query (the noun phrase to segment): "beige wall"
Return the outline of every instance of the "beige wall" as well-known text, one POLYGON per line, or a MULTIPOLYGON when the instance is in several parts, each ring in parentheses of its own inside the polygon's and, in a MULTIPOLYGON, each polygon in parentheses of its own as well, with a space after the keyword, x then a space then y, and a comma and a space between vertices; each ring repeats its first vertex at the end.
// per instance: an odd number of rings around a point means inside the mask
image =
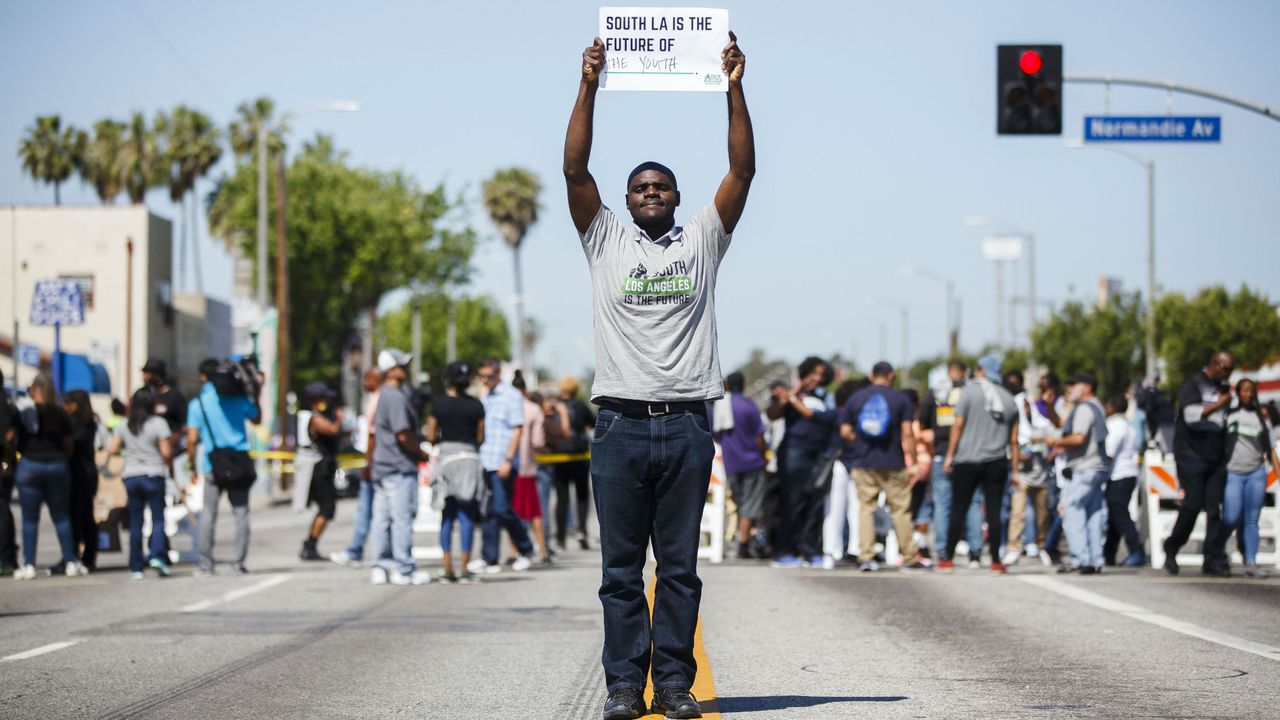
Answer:
MULTIPOLYGON (((93 277, 93 307, 86 307, 84 326, 63 328, 62 341, 64 351, 88 354, 94 341, 114 343, 116 352, 103 363, 111 377, 113 394, 123 398, 140 383, 139 369, 150 354, 174 363, 176 332, 160 300, 161 288, 171 287, 172 226, 169 221, 149 214, 145 206, 85 206, 81 207, 11 206, 0 208, 0 334, 11 337, 15 315, 19 323, 19 341, 38 345, 45 354, 53 350, 54 330, 50 327, 33 327, 28 324, 31 297, 36 281, 70 275, 93 277), (126 299, 130 241, 132 241, 132 333, 127 333, 126 299)), ((29 382, 35 370, 22 366, 19 382, 29 382)), ((13 372, 11 366, 5 364, 6 378, 13 372)))

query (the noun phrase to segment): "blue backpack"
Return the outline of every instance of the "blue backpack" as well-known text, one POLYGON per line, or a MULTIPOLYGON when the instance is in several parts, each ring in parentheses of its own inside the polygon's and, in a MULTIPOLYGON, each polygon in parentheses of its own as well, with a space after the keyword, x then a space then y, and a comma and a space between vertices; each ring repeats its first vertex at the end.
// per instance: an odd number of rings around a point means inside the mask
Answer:
POLYGON ((883 392, 878 392, 871 395, 859 410, 857 424, 859 434, 867 438, 883 438, 888 436, 890 431, 891 417, 889 405, 883 392))

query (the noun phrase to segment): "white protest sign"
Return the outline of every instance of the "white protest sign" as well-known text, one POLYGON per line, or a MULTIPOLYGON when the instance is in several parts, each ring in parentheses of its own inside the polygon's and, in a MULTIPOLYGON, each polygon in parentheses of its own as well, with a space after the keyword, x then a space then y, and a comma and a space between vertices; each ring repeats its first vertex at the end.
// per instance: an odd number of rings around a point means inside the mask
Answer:
POLYGON ((606 66, 600 78, 600 88, 607 90, 676 91, 727 91, 728 79, 722 71, 721 51, 728 42, 729 24, 727 10, 706 8, 671 8, 601 7, 599 18, 599 36, 605 42, 606 66))

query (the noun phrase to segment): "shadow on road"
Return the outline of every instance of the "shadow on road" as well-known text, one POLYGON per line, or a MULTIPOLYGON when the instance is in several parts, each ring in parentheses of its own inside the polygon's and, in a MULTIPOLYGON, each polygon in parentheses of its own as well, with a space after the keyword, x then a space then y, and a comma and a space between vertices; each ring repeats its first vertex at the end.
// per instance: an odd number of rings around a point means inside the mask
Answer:
POLYGON ((803 708, 836 703, 876 703, 905 701, 911 699, 906 696, 818 696, 777 695, 767 696, 719 697, 708 703, 704 704, 704 708, 724 713, 735 713, 803 708), (713 702, 716 708, 708 708, 713 702))

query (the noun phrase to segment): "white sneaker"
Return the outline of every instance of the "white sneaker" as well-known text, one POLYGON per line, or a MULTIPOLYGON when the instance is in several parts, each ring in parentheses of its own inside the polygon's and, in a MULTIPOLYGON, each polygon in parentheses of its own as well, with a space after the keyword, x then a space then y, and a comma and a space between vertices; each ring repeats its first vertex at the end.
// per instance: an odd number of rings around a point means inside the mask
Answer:
POLYGON ((374 566, 371 573, 371 584, 376 585, 384 585, 388 583, 388 573, 386 569, 379 566, 374 566))
POLYGON ((968 562, 968 569, 981 569, 981 564, 980 560, 974 559, 970 559, 968 562))
POLYGON ((1014 549, 1007 551, 1003 559, 1003 563, 1007 566, 1016 565, 1022 554, 1021 550, 1014 549))
POLYGON ((513 571, 518 572, 524 572, 530 569, 532 562, 528 557, 520 556, 514 559, 512 566, 513 571))
POLYGON ((132 571, 131 574, 131 579, 137 581, 145 579, 145 574, 141 571, 132 571))
POLYGON ((37 576, 37 572, 35 566, 27 564, 29 565, 24 565, 16 570, 13 575, 14 579, 19 580, 34 580, 37 576))
POLYGON ((389 581, 391 585, 404 586, 411 585, 416 586, 429 584, 432 580, 431 575, 424 571, 416 569, 409 574, 402 574, 397 571, 391 571, 389 575, 389 581))
POLYGON ((828 555, 824 555, 821 564, 821 568, 824 570, 834 570, 836 566, 836 559, 832 556, 828 555))
POLYGON ((1039 554, 1039 550, 1038 546, 1034 543, 1028 543, 1024 549, 1024 554, 1028 557, 1037 557, 1039 554))
POLYGON ((361 561, 351 558, 349 554, 344 551, 336 551, 329 554, 328 559, 332 562, 341 566, 352 568, 357 568, 361 567, 361 561))
POLYGON ((499 574, 502 570, 501 564, 490 565, 482 559, 476 559, 471 561, 467 565, 467 569, 474 574, 478 575, 485 574, 499 574))
POLYGON ((88 576, 90 573, 89 569, 81 563, 77 562, 67 562, 65 569, 65 575, 68 577, 77 577, 88 576))
POLYGON ((954 557, 961 557, 969 554, 969 546, 966 540, 959 540, 953 554, 954 557))

